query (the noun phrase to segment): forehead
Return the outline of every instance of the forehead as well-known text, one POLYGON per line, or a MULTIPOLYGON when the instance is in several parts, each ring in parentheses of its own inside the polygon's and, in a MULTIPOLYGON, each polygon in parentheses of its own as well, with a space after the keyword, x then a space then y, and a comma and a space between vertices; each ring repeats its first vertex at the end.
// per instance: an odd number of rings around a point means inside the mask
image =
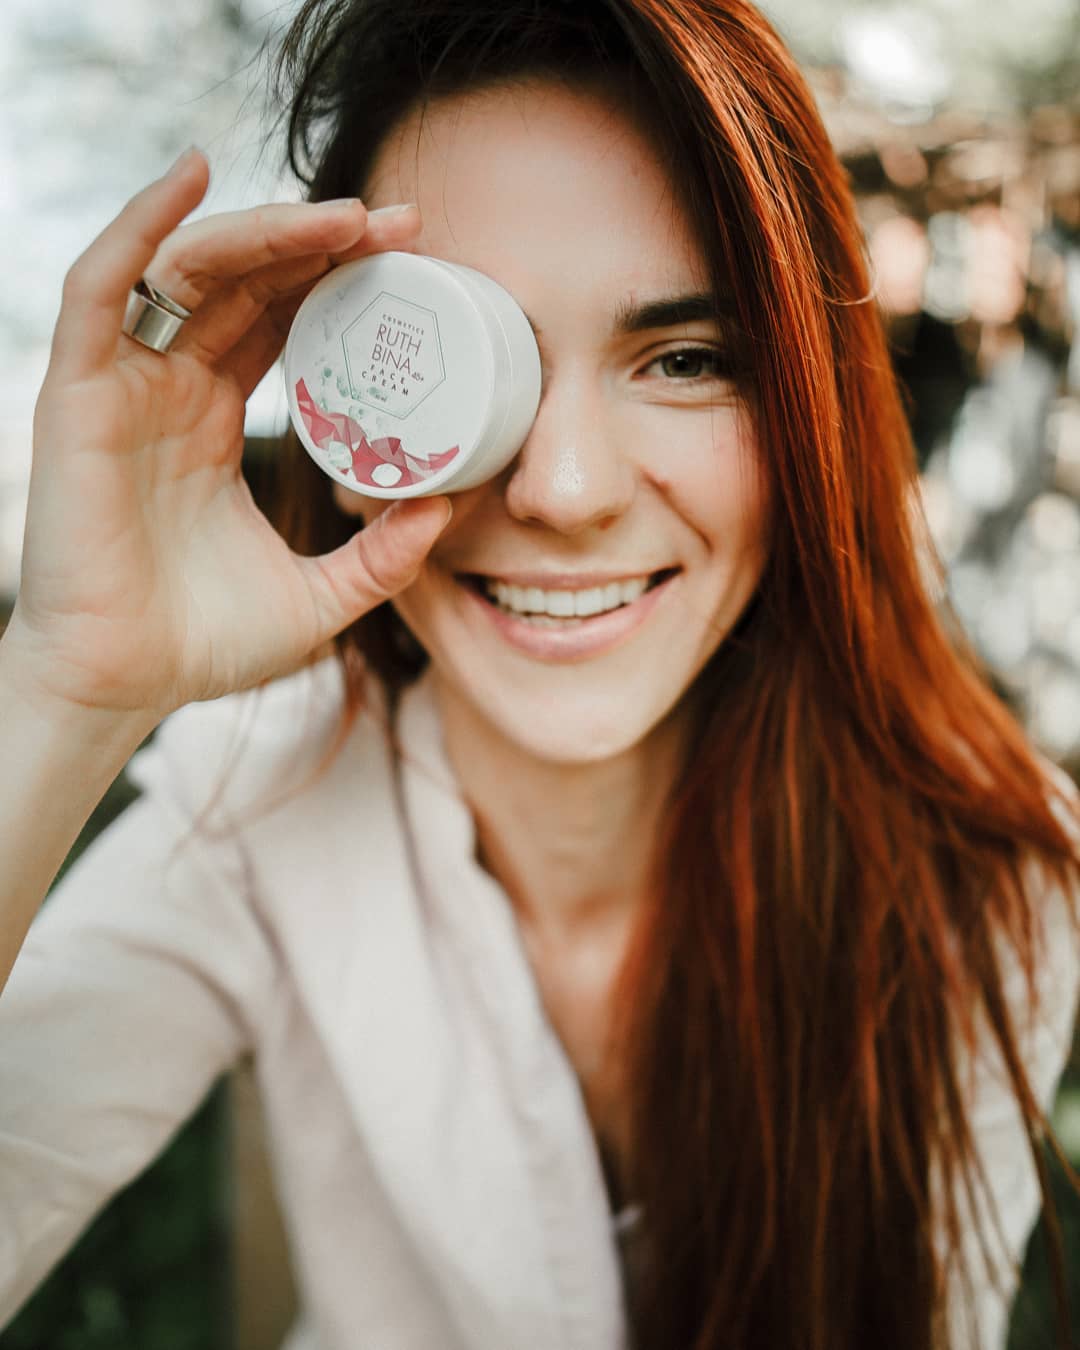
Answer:
POLYGON ((650 141, 610 96, 538 80, 488 88, 438 100, 409 114, 384 143, 370 174, 364 199, 372 207, 399 201, 417 201, 424 223, 417 250, 483 270, 514 292, 516 282, 532 287, 541 275, 561 291, 618 290, 633 297, 704 287, 708 271, 659 155, 650 141))

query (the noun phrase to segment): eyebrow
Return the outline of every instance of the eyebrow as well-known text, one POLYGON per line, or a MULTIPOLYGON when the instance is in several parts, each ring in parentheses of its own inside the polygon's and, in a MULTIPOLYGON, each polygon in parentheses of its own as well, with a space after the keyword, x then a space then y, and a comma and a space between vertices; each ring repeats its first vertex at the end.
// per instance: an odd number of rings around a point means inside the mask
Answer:
MULTIPOLYGON (((659 298, 642 303, 622 303, 617 307, 613 327, 616 335, 625 336, 645 331, 704 321, 720 321, 734 317, 734 308, 722 301, 719 305, 712 293, 690 293, 682 295, 659 298)), ((540 337, 541 329, 527 314, 535 336, 540 337)))
POLYGON ((618 335, 628 335, 649 330, 702 321, 718 320, 726 312, 717 305, 715 297, 707 293, 693 293, 672 297, 659 298, 640 304, 622 304, 617 308, 614 329, 618 335))

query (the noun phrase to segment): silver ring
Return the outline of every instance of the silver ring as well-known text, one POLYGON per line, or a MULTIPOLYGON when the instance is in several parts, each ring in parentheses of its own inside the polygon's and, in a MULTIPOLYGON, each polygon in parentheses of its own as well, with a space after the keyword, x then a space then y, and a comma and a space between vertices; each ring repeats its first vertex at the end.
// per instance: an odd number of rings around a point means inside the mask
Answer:
POLYGON ((190 311, 153 286, 143 277, 129 293, 122 330, 127 335, 149 348, 160 353, 168 351, 183 324, 192 315, 190 311))

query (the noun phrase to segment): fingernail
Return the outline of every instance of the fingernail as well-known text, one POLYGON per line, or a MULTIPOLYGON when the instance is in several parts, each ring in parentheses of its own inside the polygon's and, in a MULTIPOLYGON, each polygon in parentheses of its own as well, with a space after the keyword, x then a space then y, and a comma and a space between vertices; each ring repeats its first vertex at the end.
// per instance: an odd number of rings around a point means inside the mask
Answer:
POLYGON ((196 145, 192 144, 187 147, 174 162, 167 172, 165 176, 170 177, 181 171, 191 159, 193 155, 202 153, 196 145))
POLYGON ((331 199, 316 203, 317 205, 333 207, 340 207, 354 209, 361 204, 359 198, 351 197, 336 199, 331 199))
POLYGON ((415 207, 415 203, 399 203, 385 206, 369 211, 369 219, 389 219, 404 214, 415 207))
POLYGON ((444 497, 443 501, 445 508, 445 519, 441 529, 445 529, 451 520, 453 513, 453 506, 449 497, 444 497))

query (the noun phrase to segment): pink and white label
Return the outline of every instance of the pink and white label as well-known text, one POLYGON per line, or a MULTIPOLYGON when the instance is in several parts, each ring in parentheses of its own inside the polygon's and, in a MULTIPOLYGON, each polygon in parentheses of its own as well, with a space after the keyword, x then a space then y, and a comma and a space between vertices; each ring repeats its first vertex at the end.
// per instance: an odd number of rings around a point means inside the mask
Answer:
POLYGON ((333 442, 343 446, 351 457, 351 466, 337 466, 337 472, 347 477, 351 474, 359 485, 386 489, 408 487, 426 481, 457 458, 461 447, 456 445, 447 450, 431 454, 404 450, 400 438, 387 436, 369 440, 360 424, 344 413, 332 413, 320 408, 312 397, 302 377, 295 386, 297 405, 305 430, 315 446, 326 455, 333 442))

